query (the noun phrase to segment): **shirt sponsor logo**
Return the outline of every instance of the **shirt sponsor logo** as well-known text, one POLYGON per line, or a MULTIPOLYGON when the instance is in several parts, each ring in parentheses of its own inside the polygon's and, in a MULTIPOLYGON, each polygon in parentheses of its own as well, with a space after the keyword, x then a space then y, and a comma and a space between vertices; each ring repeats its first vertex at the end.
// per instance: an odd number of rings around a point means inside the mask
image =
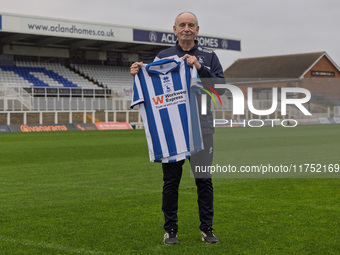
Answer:
POLYGON ((160 96, 159 96, 152 98, 153 102, 156 104, 154 105, 163 104, 163 102, 164 96, 162 95, 160 96))

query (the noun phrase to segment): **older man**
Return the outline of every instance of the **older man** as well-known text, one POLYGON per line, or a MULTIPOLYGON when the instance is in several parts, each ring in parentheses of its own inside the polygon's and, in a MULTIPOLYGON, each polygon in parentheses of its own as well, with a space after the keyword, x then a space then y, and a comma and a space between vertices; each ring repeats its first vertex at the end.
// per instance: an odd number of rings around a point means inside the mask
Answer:
MULTIPOLYGON (((176 18, 173 30, 178 39, 176 45, 160 52, 154 60, 166 58, 182 58, 187 60, 187 63, 190 67, 195 66, 199 74, 200 78, 223 78, 223 70, 216 54, 212 51, 201 47, 195 39, 199 31, 198 21, 196 16, 190 12, 182 12, 176 18)), ((178 189, 182 174, 182 167, 185 161, 184 160, 172 163, 162 163, 164 185, 163 186, 163 193, 162 208, 165 219, 164 227, 165 231, 164 239, 164 243, 169 245, 178 243, 178 238, 177 234, 178 230, 178 219, 177 215, 178 207, 178 189)), ((206 176, 195 176, 195 179, 197 188, 201 236, 203 241, 210 243, 216 243, 220 241, 215 235, 212 228, 214 211, 213 206, 213 187, 210 175, 206 176)), ((214 130, 212 113, 210 109, 210 97, 207 97, 207 115, 200 115, 200 120, 203 137, 204 146, 204 150, 197 153, 190 157, 190 161, 192 172, 196 166, 211 166, 213 158, 213 136, 214 130)), ((131 75, 138 74, 140 67, 144 64, 141 62, 135 62, 130 68, 131 75)))

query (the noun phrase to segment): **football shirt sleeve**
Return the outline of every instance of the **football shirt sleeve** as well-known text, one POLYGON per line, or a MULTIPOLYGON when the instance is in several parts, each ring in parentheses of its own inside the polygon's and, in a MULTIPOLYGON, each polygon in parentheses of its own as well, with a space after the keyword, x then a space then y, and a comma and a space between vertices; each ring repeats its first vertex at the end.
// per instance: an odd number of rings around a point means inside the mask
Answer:
POLYGON ((144 67, 142 67, 137 75, 135 75, 134 83, 133 88, 132 99, 130 107, 131 109, 136 105, 144 102, 144 98, 142 88, 141 86, 140 75, 142 75, 142 74, 144 67))

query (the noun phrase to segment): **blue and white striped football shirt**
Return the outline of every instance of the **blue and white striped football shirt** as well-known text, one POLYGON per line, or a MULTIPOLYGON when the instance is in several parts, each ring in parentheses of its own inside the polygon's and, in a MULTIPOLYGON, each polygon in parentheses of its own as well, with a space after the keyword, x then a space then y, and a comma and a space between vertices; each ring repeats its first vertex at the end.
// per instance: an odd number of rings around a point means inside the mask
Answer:
POLYGON ((191 84, 191 78, 199 78, 195 67, 191 68, 186 64, 186 60, 180 59, 163 59, 143 66, 135 77, 131 108, 138 104, 143 121, 149 150, 150 161, 166 163, 179 161, 189 157, 198 151, 203 149, 203 145, 199 119, 196 97, 194 90, 202 86, 199 83, 191 84))

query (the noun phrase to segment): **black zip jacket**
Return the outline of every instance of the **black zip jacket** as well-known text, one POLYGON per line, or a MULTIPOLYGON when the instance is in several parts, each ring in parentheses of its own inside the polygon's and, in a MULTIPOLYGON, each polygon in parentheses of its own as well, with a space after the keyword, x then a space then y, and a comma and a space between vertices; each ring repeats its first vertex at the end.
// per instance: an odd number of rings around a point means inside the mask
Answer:
MULTIPOLYGON (((185 53, 196 57, 200 63, 201 67, 198 72, 203 84, 207 83, 208 85, 213 86, 216 84, 225 83, 222 67, 216 54, 216 53, 211 50, 199 46, 197 41, 195 39, 195 46, 188 51, 183 51, 177 40, 177 42, 175 46, 169 48, 162 51, 156 56, 155 61, 160 59, 167 58, 172 58, 172 59, 184 57, 185 53)), ((211 99, 208 95, 207 100, 207 115, 200 115, 200 119, 202 134, 210 134, 214 133, 213 118, 211 110, 211 99)), ((201 97, 197 96, 199 109, 201 109, 201 97)), ((220 89, 221 90, 217 90, 218 94, 222 95, 225 91, 220 89)))

